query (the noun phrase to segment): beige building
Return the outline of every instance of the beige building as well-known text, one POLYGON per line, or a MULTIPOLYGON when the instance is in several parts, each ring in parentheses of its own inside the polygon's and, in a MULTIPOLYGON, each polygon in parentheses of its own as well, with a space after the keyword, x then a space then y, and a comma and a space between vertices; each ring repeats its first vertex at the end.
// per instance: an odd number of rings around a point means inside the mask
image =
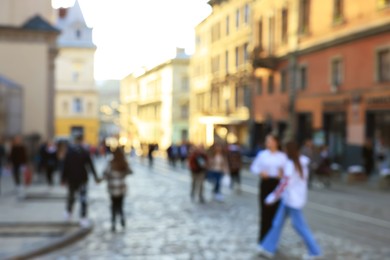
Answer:
POLYGON ((188 73, 189 65, 189 57, 185 54, 183 49, 178 49, 176 57, 151 69, 147 70, 139 74, 133 74, 122 80, 121 89, 121 97, 124 114, 122 116, 123 129, 132 144, 149 143, 158 143, 160 148, 165 149, 173 142, 178 143, 188 138, 189 97, 189 77, 188 73))
POLYGON ((213 0, 209 2, 213 9, 212 14, 196 27, 196 50, 191 59, 191 95, 192 99, 190 112, 190 140, 195 143, 212 144, 217 140, 244 143, 248 142, 251 104, 251 81, 252 69, 249 54, 252 42, 252 16, 251 12, 253 1, 249 0, 213 0))
POLYGON ((87 143, 95 146, 98 142, 99 127, 98 108, 98 93, 95 85, 94 74, 94 55, 96 48, 92 41, 92 29, 87 27, 81 9, 77 0, 72 8, 64 9, 58 9, 59 15, 57 25, 62 31, 61 35, 58 40, 59 53, 56 62, 56 118, 55 122, 56 130, 56 137, 61 138, 68 138, 75 134, 83 134, 87 143))
POLYGON ((53 136, 54 130, 54 108, 53 104, 55 83, 54 78, 54 62, 57 52, 56 45, 56 41, 59 31, 51 25, 53 14, 50 1, 39 0, 35 1, 11 0, 1 0, 0 5, 0 74, 12 81, 23 88, 23 109, 22 113, 23 117, 21 133, 27 135, 37 135, 44 139, 53 136))

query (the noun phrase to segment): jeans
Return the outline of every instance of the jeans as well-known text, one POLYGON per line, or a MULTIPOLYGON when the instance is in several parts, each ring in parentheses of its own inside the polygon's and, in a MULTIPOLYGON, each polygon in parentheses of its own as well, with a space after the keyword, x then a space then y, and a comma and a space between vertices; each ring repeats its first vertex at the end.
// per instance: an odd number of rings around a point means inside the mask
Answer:
POLYGON ((66 208, 67 212, 71 214, 72 213, 75 200, 76 193, 79 193, 80 207, 80 216, 83 218, 87 217, 87 209, 88 205, 87 196, 87 183, 83 183, 79 184, 70 183, 68 187, 68 195, 66 208))
POLYGON ((221 180, 223 176, 223 172, 215 171, 210 170, 210 171, 207 172, 207 179, 212 181, 213 183, 214 181, 214 186, 213 193, 216 194, 221 194, 221 188, 220 190, 221 184, 221 180))
POLYGON ((200 196, 199 197, 200 202, 204 202, 203 189, 203 185, 205 177, 205 172, 203 171, 199 172, 193 172, 191 173, 192 177, 191 190, 191 196, 192 200, 194 200, 196 195, 200 196))
POLYGON ((271 230, 267 234, 263 241, 262 239, 261 245, 263 249, 273 254, 275 254, 279 241, 286 217, 288 216, 291 218, 292 224, 294 228, 304 241, 309 252, 309 256, 316 256, 321 255, 321 251, 310 230, 305 220, 301 210, 292 208, 287 206, 282 202, 281 202, 275 217, 273 223, 271 230))

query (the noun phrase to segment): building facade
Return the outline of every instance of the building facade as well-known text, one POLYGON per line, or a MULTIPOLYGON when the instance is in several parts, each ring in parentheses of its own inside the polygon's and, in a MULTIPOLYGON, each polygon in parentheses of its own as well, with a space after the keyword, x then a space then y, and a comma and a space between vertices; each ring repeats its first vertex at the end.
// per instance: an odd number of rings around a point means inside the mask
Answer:
POLYGON ((254 13, 254 26, 256 31, 253 57, 254 71, 257 93, 255 100, 256 119, 260 128, 270 126, 283 132, 284 124, 293 126, 293 136, 301 142, 307 138, 313 138, 319 144, 328 144, 332 159, 346 167, 352 165, 361 163, 361 149, 366 139, 372 139, 376 145, 382 139, 389 146, 390 108, 389 96, 390 86, 390 2, 381 0, 374 1, 352 0, 325 1, 313 0, 293 0, 291 1, 258 1, 254 13))
POLYGON ((34 2, 18 0, 13 1, 9 0, 0 1, 0 74, 23 88, 23 109, 22 113, 23 118, 22 127, 18 132, 26 136, 35 136, 39 139, 51 138, 54 133, 54 106, 53 102, 55 86, 54 74, 54 64, 57 53, 56 40, 59 34, 59 30, 52 25, 51 21, 53 12, 50 1, 38 1, 34 2))
POLYGON ((65 9, 58 9, 58 17, 57 26, 62 32, 58 40, 58 44, 59 52, 56 61, 56 108, 55 132, 56 138, 70 138, 76 134, 83 134, 86 142, 92 145, 96 145, 99 140, 98 92, 95 85, 94 74, 94 55, 96 48, 92 41, 92 29, 87 26, 77 0, 73 7, 65 9))
POLYGON ((254 1, 248 0, 244 1, 234 0, 214 0, 209 2, 213 9, 211 14, 196 27, 196 48, 191 60, 191 101, 190 138, 192 142, 210 145, 217 141, 228 141, 244 143, 248 142, 251 117, 251 100, 252 70, 249 53, 252 42, 252 16, 251 9, 254 1))
POLYGON ((123 125, 124 135, 132 144, 136 146, 142 143, 157 143, 161 149, 166 149, 173 143, 178 143, 188 139, 189 117, 189 56, 185 54, 183 49, 178 49, 176 57, 151 69, 148 69, 139 74, 132 74, 122 80, 121 89, 121 95, 122 105, 124 113, 121 120, 123 125))

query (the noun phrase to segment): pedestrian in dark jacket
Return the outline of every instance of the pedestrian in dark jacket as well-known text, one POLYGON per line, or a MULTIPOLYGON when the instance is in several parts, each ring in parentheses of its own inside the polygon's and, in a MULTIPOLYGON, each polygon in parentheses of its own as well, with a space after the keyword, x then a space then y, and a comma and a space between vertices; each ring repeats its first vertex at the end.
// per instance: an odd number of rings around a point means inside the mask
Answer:
POLYGON ((43 150, 42 156, 42 165, 44 168, 46 172, 46 176, 47 180, 49 186, 53 186, 53 174, 57 168, 58 166, 57 148, 54 142, 50 141, 48 142, 47 142, 43 150))
POLYGON ((27 150, 25 146, 22 142, 22 138, 20 136, 16 136, 13 141, 9 157, 9 160, 12 166, 13 177, 14 179, 15 184, 21 193, 22 185, 21 176, 20 176, 23 169, 26 165, 27 161, 27 150))
POLYGON ((199 200, 200 204, 205 202, 203 192, 203 186, 206 174, 207 164, 207 156, 203 146, 196 147, 194 146, 191 150, 189 157, 189 166, 191 173, 192 180, 191 185, 191 198, 193 202, 195 200, 195 196, 199 196, 199 200))
POLYGON ((117 148, 113 153, 113 158, 109 164, 106 168, 104 172, 104 179, 107 180, 107 184, 108 192, 110 196, 111 200, 111 211, 112 231, 115 232, 116 230, 116 216, 119 215, 121 219, 121 224, 124 229, 125 225, 125 218, 123 206, 124 202, 124 198, 126 194, 127 189, 126 180, 125 181, 126 176, 132 173, 132 171, 129 166, 126 159, 123 151, 121 148, 117 148))
POLYGON ((241 179, 240 172, 242 165, 242 157, 241 150, 240 146, 236 143, 237 144, 232 144, 228 146, 228 155, 227 157, 229 166, 229 170, 231 177, 231 189, 235 188, 234 187, 235 182, 236 183, 238 187, 238 192, 242 191, 241 190, 241 179))
POLYGON ((83 142, 83 136, 77 136, 75 140, 75 144, 69 148, 65 157, 62 174, 62 182, 68 186, 68 196, 66 208, 66 218, 70 220, 73 209, 73 206, 75 201, 75 197, 76 193, 79 193, 80 202, 81 206, 81 213, 80 211, 81 219, 80 224, 84 227, 89 226, 89 222, 87 218, 87 193, 88 171, 89 170, 93 173, 95 182, 99 183, 99 179, 96 172, 90 156, 88 151, 84 149, 83 142))
POLYGON ((368 178, 370 176, 373 170, 375 161, 374 160, 374 150, 372 142, 369 138, 364 145, 362 151, 362 155, 364 164, 365 172, 368 178))

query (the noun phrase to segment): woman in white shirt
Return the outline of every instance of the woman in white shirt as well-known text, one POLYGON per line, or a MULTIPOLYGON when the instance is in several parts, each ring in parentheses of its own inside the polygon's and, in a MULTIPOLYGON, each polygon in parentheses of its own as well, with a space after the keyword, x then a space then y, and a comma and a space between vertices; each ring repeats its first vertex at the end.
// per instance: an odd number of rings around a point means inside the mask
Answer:
POLYGON ((304 241, 310 254, 305 255, 303 259, 318 259, 321 255, 321 251, 310 230, 306 222, 302 213, 302 209, 307 201, 308 180, 309 174, 308 166, 311 161, 306 156, 300 155, 297 144, 293 142, 286 143, 286 151, 288 159, 283 171, 284 172, 284 176, 278 187, 266 199, 265 203, 268 205, 272 205, 281 197, 281 201, 271 229, 264 238, 259 246, 260 254, 271 259, 273 257, 276 251, 286 216, 290 217, 294 228, 304 241))
POLYGON ((265 205, 264 202, 265 198, 278 186, 280 178, 282 177, 282 170, 286 163, 287 159, 286 155, 278 150, 279 143, 275 135, 268 135, 266 138, 266 150, 262 151, 257 155, 252 164, 250 168, 251 172, 256 175, 259 175, 261 179, 260 184, 260 189, 259 204, 261 211, 261 215, 259 218, 259 233, 258 242, 260 242, 265 236, 270 228, 271 228, 273 219, 278 207, 278 203, 270 206, 265 205))

